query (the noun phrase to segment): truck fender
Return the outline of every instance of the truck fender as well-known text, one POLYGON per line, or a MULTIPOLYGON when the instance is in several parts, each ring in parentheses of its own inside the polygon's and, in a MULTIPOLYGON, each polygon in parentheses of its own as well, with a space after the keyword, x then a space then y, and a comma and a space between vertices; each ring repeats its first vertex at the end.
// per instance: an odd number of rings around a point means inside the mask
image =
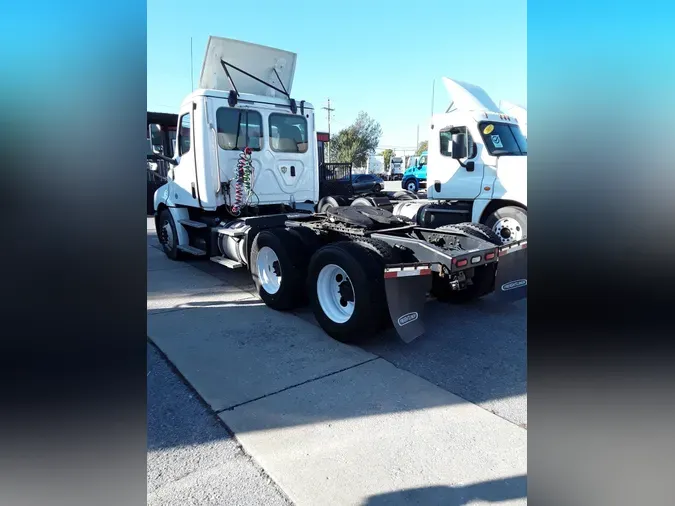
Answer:
POLYGON ((188 233, 183 225, 178 220, 189 220, 189 213, 187 208, 168 207, 171 214, 175 223, 177 233, 178 245, 189 245, 189 237, 188 233))
POLYGON ((490 199, 476 199, 473 203, 472 216, 471 221, 475 223, 481 223, 481 219, 485 210, 491 201, 490 199))
POLYGON ((518 207, 527 210, 527 207, 520 202, 502 199, 477 199, 473 201, 472 214, 472 222, 477 223, 483 223, 483 219, 494 212, 498 209, 504 207, 518 207))

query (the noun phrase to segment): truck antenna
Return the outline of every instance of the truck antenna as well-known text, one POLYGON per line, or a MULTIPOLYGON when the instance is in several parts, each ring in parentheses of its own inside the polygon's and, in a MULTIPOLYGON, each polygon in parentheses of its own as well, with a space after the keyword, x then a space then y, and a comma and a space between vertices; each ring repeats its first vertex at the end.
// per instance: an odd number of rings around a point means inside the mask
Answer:
POLYGON ((431 114, 433 117, 434 109, 434 100, 435 84, 435 80, 434 78, 432 85, 432 91, 431 110, 431 114))

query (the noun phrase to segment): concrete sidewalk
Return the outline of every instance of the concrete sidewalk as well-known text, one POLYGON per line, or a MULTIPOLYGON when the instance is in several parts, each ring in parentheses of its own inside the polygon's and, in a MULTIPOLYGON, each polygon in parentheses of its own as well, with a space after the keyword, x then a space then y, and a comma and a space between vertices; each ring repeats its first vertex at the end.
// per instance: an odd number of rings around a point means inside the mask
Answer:
POLYGON ((448 505, 500 503, 507 505, 526 504, 526 449, 527 431, 362 349, 333 341, 308 318, 268 310, 248 288, 227 283, 227 276, 214 277, 185 263, 171 262, 157 249, 150 222, 148 226, 148 335, 230 429, 246 451, 297 505, 338 504, 441 504, 448 505))

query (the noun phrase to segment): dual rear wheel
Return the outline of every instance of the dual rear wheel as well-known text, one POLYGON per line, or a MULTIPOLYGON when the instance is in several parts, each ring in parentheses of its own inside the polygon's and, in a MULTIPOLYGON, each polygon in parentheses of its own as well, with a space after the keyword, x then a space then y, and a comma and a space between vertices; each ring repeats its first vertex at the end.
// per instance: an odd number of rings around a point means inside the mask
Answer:
POLYGON ((392 248, 384 242, 371 239, 357 239, 329 244, 322 246, 310 230, 274 230, 261 231, 255 238, 251 252, 251 272, 259 295, 266 305, 276 310, 290 310, 308 303, 317 321, 327 334, 341 342, 353 342, 383 328, 389 320, 385 294, 383 273, 385 264, 391 262, 395 254, 392 248))

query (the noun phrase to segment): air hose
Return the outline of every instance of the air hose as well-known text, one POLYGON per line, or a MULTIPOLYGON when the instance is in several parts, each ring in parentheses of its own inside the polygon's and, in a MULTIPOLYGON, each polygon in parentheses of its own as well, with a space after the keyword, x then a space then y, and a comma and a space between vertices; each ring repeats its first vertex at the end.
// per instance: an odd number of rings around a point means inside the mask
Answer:
POLYGON ((242 207, 246 204, 251 193, 253 168, 251 160, 252 149, 246 146, 238 158, 235 174, 235 181, 234 200, 231 206, 231 211, 233 215, 239 215, 242 207))

